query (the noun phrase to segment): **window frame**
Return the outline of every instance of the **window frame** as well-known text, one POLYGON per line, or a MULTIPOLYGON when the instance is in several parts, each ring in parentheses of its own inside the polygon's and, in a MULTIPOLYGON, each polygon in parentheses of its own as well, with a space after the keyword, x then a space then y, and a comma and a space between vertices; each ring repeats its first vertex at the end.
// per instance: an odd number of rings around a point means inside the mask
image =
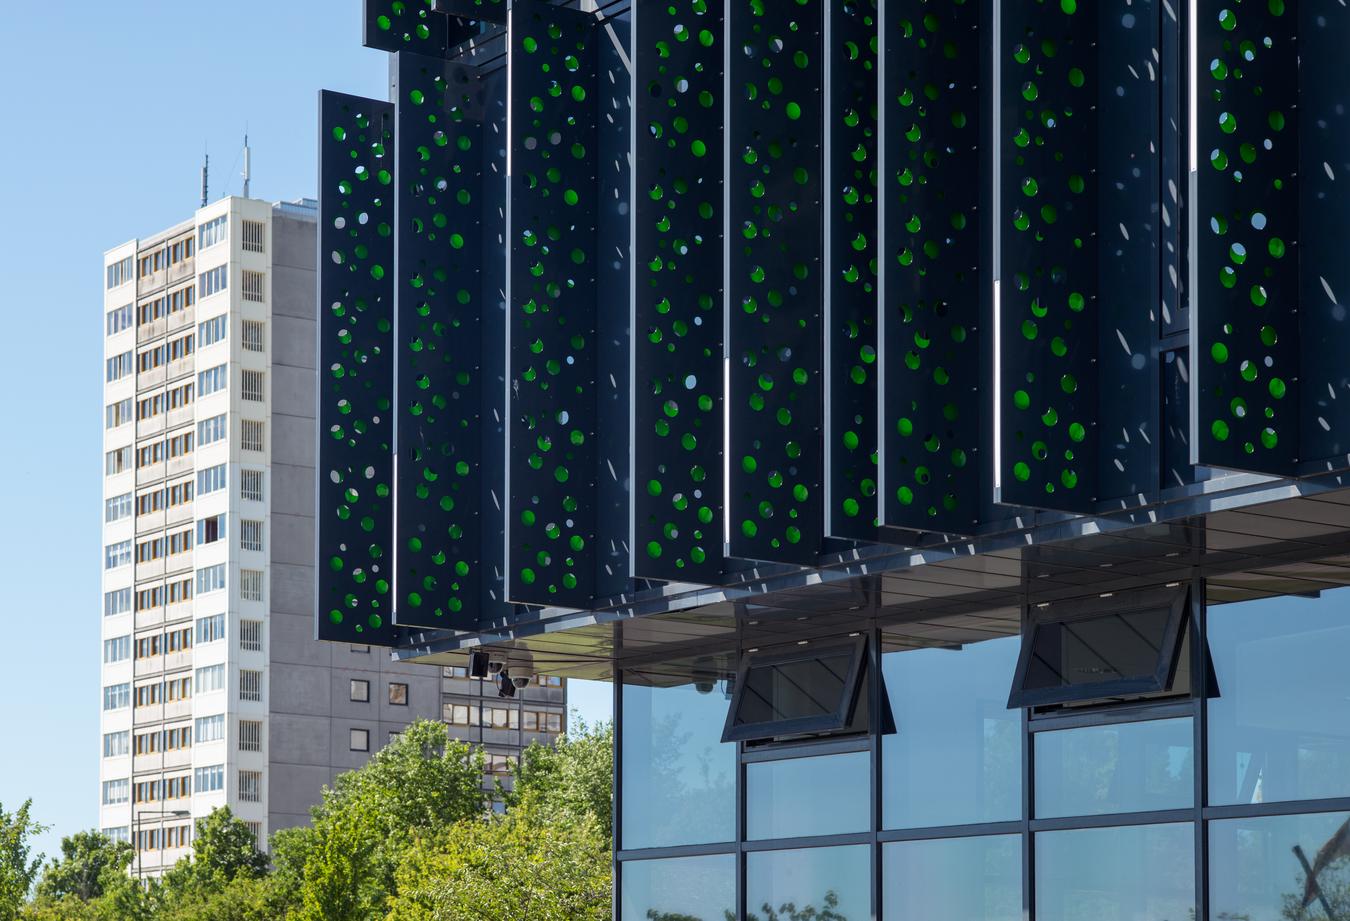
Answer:
POLYGON ((769 743, 789 736, 828 735, 852 732, 851 719, 861 692, 867 657, 868 642, 865 633, 851 638, 829 638, 820 645, 809 644, 801 646, 743 653, 739 662, 734 692, 722 733, 721 742, 769 743), (838 705, 833 712, 816 716, 791 718, 738 724, 737 717, 752 670, 814 660, 842 652, 852 656, 838 705))

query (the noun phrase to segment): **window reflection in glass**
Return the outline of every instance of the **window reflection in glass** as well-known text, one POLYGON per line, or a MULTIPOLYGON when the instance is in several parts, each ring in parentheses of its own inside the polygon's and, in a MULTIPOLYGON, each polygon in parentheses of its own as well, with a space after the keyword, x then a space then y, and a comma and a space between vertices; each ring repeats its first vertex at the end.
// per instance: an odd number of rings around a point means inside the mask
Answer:
POLYGON ((913 921, 917 919, 959 919, 963 921, 1022 921, 1022 856, 1020 835, 999 836, 888 843, 883 846, 883 921, 913 921))
POLYGON ((672 859, 629 861, 622 864, 620 921, 722 921, 736 916, 736 855, 717 855, 672 859))
POLYGON ((1036 815, 1040 818, 1147 811, 1191 807, 1194 799, 1193 723, 1190 717, 1041 732, 1035 735, 1035 793, 1036 815))
POLYGON ((828 918, 832 921, 871 921, 869 846, 863 845, 783 851, 753 852, 746 857, 746 921, 782 921, 799 918, 805 919, 828 918))
POLYGON ((1350 813, 1328 813, 1214 821, 1210 825, 1210 916, 1227 921, 1342 921, 1350 915, 1350 813), (1313 885, 1308 884, 1308 869, 1312 869, 1313 885))
POLYGON ((869 827, 870 755, 866 752, 850 753, 749 764, 746 768, 746 801, 748 838, 756 840, 868 831, 869 827))
POLYGON ((735 795, 736 745, 719 741, 730 704, 723 681, 696 688, 693 684, 662 688, 627 683, 623 688, 622 763, 622 848, 631 849, 705 843, 735 840, 735 795))
POLYGON ((1075 830, 1041 833, 1036 836, 1036 919, 1042 921, 1194 921, 1194 830, 1190 823, 1075 830))
POLYGON ((1318 600, 1289 597, 1209 607, 1208 616, 1209 645, 1217 680, 1217 696, 1212 692, 1208 707, 1210 803, 1241 804, 1350 795, 1350 628, 1350 593, 1343 590, 1325 593, 1318 600))
POLYGON ((885 828, 909 828, 1015 820, 1021 818, 1021 711, 1007 709, 1007 700, 1020 648, 1018 637, 1007 637, 950 648, 920 649, 886 653, 882 660, 884 683, 895 731, 883 737, 882 777, 883 819, 885 828))

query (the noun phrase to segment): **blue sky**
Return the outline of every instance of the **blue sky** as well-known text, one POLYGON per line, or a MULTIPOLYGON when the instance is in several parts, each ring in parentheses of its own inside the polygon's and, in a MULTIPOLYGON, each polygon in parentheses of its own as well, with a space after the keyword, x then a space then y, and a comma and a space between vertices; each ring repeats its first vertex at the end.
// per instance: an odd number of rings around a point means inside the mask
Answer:
MULTIPOLYGON (((0 484, 0 584, 5 592, 0 634, 0 804, 11 810, 31 796, 38 819, 54 827, 38 844, 51 855, 61 836, 97 823, 101 489, 102 340, 101 255, 105 249, 180 221, 197 206, 203 150, 212 154, 211 198, 240 193, 240 151, 246 127, 253 147, 253 196, 270 200, 316 196, 316 100, 318 88, 380 96, 387 74, 387 55, 360 47, 360 0, 235 0, 221 4, 87 0, 16 5, 0 31, 0 84, 7 92, 0 123, 0 309, 6 317, 7 347, 0 363, 0 484)), ((588 720, 609 716, 609 688, 575 686, 573 700, 588 720)))

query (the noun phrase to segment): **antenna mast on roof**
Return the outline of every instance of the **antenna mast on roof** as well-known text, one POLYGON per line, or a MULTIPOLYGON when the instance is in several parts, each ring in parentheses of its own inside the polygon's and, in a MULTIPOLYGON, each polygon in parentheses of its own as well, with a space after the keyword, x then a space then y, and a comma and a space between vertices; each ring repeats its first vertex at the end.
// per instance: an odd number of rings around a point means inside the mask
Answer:
POLYGON ((251 160, 251 150, 249 144, 247 132, 244 137, 243 160, 243 198, 250 198, 251 160))
POLYGON ((201 172, 201 200, 200 207, 206 207, 208 202, 209 186, 209 154, 204 154, 204 163, 201 172))

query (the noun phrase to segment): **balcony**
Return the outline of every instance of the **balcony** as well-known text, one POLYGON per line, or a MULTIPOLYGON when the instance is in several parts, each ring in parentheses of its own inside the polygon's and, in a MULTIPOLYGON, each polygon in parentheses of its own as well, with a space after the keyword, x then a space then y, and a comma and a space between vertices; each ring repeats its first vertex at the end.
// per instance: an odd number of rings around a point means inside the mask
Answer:
POLYGON ((141 485, 162 480, 164 477, 165 466, 163 462, 154 463, 138 468, 136 472, 136 481, 137 485, 141 485))
POLYGON ((142 438, 162 432, 165 427, 165 416, 161 414, 137 422, 136 433, 137 438, 142 438))
POLYGON ((194 319, 194 311, 191 309, 183 309, 169 315, 167 322, 167 331, 170 332, 176 331, 193 325, 194 319))
POLYGON ((173 381, 192 374, 195 368, 194 358, 190 357, 175 359, 169 362, 167 370, 167 380, 173 381))
POLYGON ((192 713, 192 702, 190 698, 169 702, 162 705, 163 713, 163 719, 168 720, 180 719, 190 717, 192 713))
POLYGON ((151 704, 135 708, 135 724, 142 724, 162 721, 164 717, 164 704, 151 704))
POLYGON ((174 749, 164 753, 163 760, 163 770, 172 770, 190 766, 192 759, 191 755, 192 749, 187 747, 174 749))
POLYGON ((193 471, 193 459, 191 454, 182 456, 170 459, 167 463, 166 475, 172 477, 193 471))
POLYGON ((138 773, 143 772, 157 772, 163 770, 164 766, 164 754, 158 752, 134 755, 133 766, 133 771, 138 773))
POLYGON ((166 379, 165 366, 161 366, 145 371, 137 373, 136 380, 136 384, 138 392, 164 383, 166 379))
POLYGON ((166 282, 167 273, 163 268, 158 271, 151 272, 140 277, 137 286, 138 294, 143 295, 163 287, 166 282))
POLYGON ((171 265, 165 273, 166 279, 166 284, 173 285, 192 278, 195 270, 194 265, 195 259, 185 259, 171 265))
POLYGON ((170 507, 165 514, 164 526, 167 527, 182 523, 191 520, 193 516, 192 511, 192 506, 187 503, 183 503, 170 507))
POLYGON ((168 412, 166 424, 168 428, 175 428, 192 422, 194 418, 194 408, 189 404, 188 406, 172 409, 168 412))
POLYGON ((167 606, 163 620, 166 622, 173 622, 183 620, 191 620, 193 613, 193 608, 191 600, 179 602, 167 606))
POLYGON ((192 653, 190 649, 168 653, 163 656, 162 666, 165 671, 185 670, 190 668, 192 664, 192 653))
POLYGON ((156 607, 135 612, 135 628, 138 630, 159 625, 163 623, 165 619, 165 611, 163 607, 156 607))
POLYGON ((137 343, 142 344, 159 337, 163 336, 166 330, 166 323, 163 317, 137 326, 137 343))
POLYGON ((163 578, 165 571, 165 563, 163 559, 152 560, 147 562, 137 562, 135 569, 135 577, 137 581, 141 581, 150 579, 163 578))
POLYGON ((136 530, 138 534, 144 534, 153 531, 162 529, 165 525, 165 514, 162 510, 139 515, 136 517, 136 530))

